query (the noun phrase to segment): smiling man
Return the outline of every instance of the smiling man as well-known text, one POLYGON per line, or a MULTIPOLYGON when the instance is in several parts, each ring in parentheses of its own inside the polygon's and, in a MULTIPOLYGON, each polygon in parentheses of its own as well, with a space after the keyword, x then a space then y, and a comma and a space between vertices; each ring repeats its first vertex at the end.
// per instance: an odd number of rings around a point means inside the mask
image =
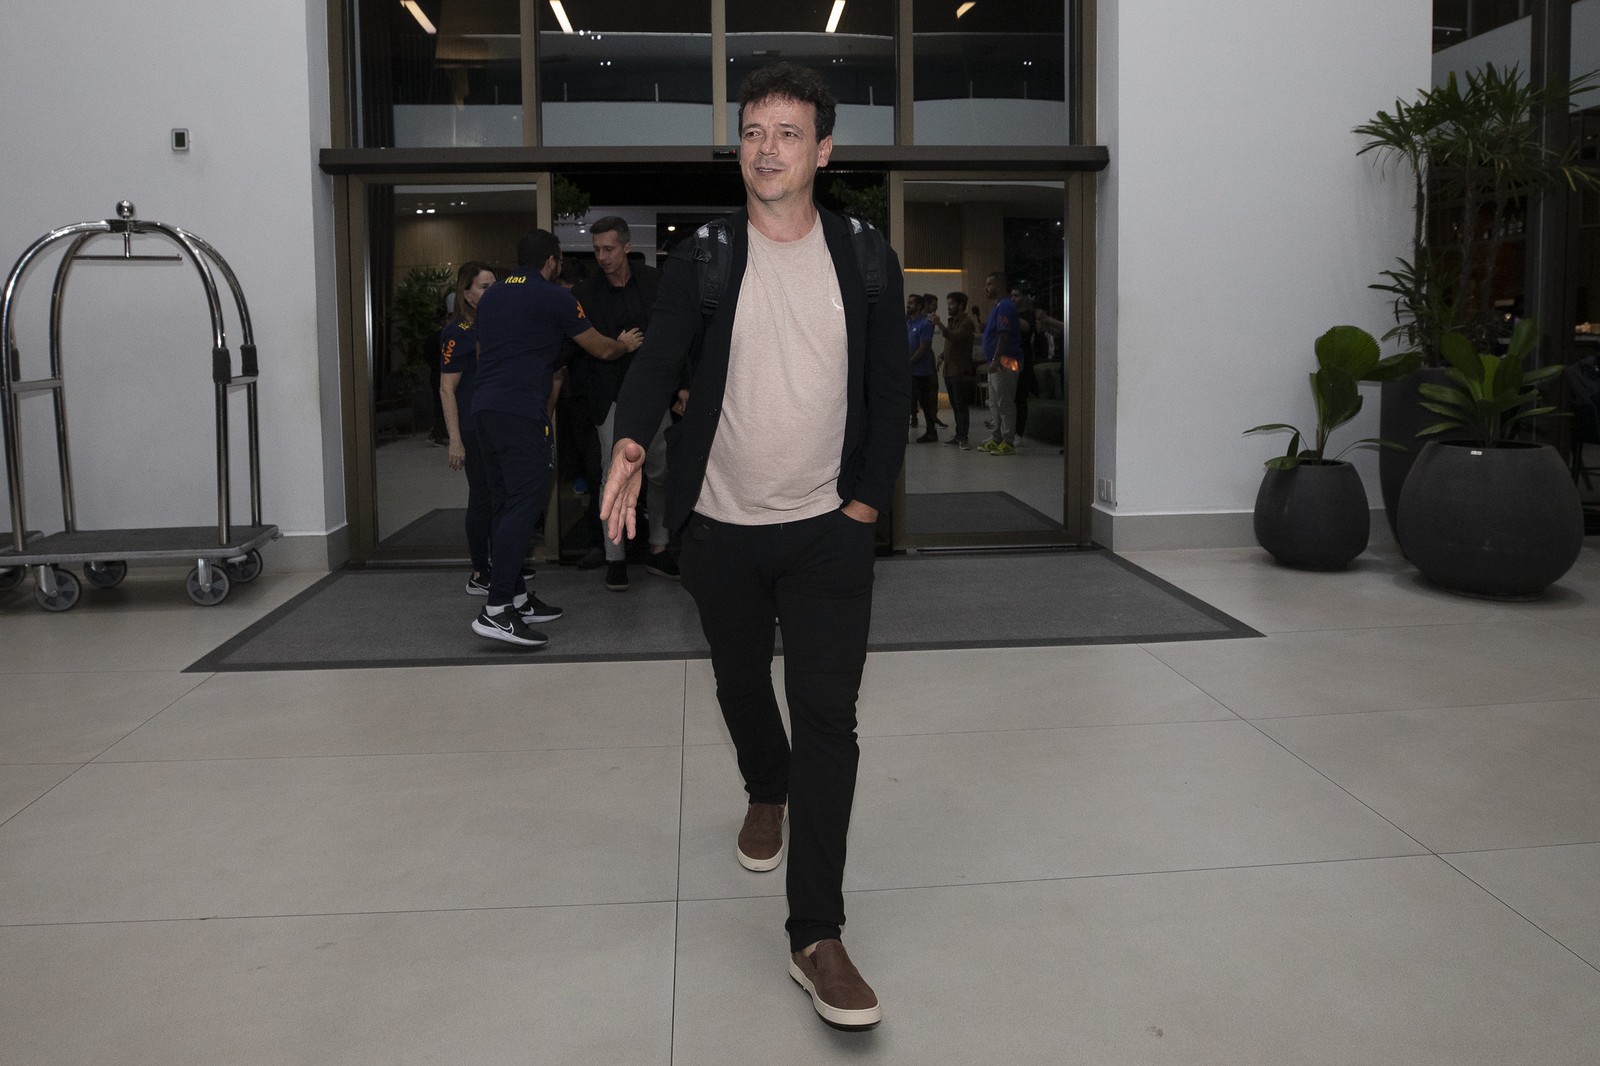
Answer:
POLYGON ((810 994, 816 1013, 836 1028, 869 1029, 882 1019, 878 998, 844 951, 842 885, 858 761, 856 703, 866 652, 873 580, 875 521, 891 501, 904 454, 910 399, 899 264, 881 237, 819 207, 812 198, 815 175, 831 156, 835 102, 815 71, 782 63, 754 73, 741 88, 739 161, 748 203, 715 229, 681 245, 665 266, 651 328, 618 397, 617 436, 601 509, 612 537, 633 529, 645 447, 674 395, 684 367, 692 368, 686 409, 669 442, 667 520, 684 531, 679 563, 711 650, 720 707, 735 747, 748 801, 734 851, 741 866, 755 873, 775 869, 785 860, 784 821, 788 820, 789 975, 810 994), (708 309, 693 251, 710 247, 726 257, 726 286, 708 309), (787 736, 771 680, 776 617, 783 632, 784 678, 794 739, 787 736), (863 240, 881 251, 881 292, 870 290, 856 253, 863 240))

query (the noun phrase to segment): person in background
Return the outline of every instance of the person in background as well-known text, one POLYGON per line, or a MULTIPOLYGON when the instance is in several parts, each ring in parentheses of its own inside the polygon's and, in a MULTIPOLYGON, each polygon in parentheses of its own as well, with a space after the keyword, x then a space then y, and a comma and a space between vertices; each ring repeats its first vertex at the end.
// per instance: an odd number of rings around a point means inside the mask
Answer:
POLYGON ((478 353, 478 337, 474 328, 479 297, 495 282, 495 275, 486 263, 470 261, 459 266, 453 292, 455 313, 440 335, 439 354, 440 377, 439 396, 447 438, 447 459, 450 470, 465 471, 468 484, 465 531, 472 571, 464 588, 469 595, 488 595, 489 561, 490 492, 471 413, 472 396, 478 353))
POLYGON ((529 587, 521 566, 534 531, 544 512, 552 462, 550 411, 563 338, 571 337, 586 353, 615 358, 638 347, 642 337, 633 330, 616 339, 603 338, 590 324, 574 296, 555 283, 562 260, 559 243, 551 232, 536 229, 518 241, 519 267, 481 296, 478 309, 479 362, 472 409, 492 496, 489 587, 486 604, 470 628, 480 636, 524 647, 542 647, 549 639, 530 625, 560 618, 563 610, 538 600, 529 587))
POLYGON ((976 363, 973 355, 977 323, 967 311, 968 297, 964 292, 952 292, 946 297, 948 321, 941 321, 936 313, 931 320, 946 342, 943 358, 944 380, 954 420, 954 435, 944 443, 969 451, 970 408, 976 385, 976 363))
POLYGON ((990 274, 985 281, 985 296, 997 301, 990 313, 982 334, 982 347, 987 368, 993 424, 992 436, 978 447, 991 455, 1006 456, 1015 454, 1015 392, 1021 365, 1020 332, 1016 307, 1008 293, 1005 273, 996 271, 990 274))
MULTIPOLYGON (((620 216, 607 216, 594 221, 588 228, 600 274, 574 289, 595 327, 603 336, 617 336, 627 330, 646 331, 660 282, 660 272, 651 264, 631 262, 631 229, 620 216)), ((602 478, 609 465, 614 438, 616 399, 631 364, 631 354, 610 361, 578 355, 572 373, 582 374, 584 407, 597 429, 602 478)), ((665 413, 648 446, 650 462, 645 474, 648 487, 649 540, 646 572, 678 581, 679 569, 668 548, 670 537, 665 521, 666 461, 665 433, 671 422, 665 413)), ((627 544, 604 539, 605 588, 619 593, 628 590, 627 544)))
POLYGON ((936 442, 937 381, 932 343, 934 328, 926 310, 923 295, 911 294, 906 299, 906 332, 909 355, 909 371, 912 379, 913 397, 916 405, 921 408, 927 423, 926 432, 914 439, 919 443, 936 442))

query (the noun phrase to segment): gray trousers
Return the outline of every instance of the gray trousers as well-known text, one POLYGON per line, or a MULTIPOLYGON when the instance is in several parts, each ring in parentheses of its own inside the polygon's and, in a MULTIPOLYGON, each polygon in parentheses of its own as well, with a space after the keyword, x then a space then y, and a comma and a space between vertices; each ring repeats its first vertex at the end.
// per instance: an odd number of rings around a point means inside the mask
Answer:
POLYGON ((1015 399, 1020 370, 1009 370, 1000 365, 997 360, 988 376, 988 386, 994 425, 992 439, 1006 443, 1014 443, 1016 422, 1016 406, 1015 399))

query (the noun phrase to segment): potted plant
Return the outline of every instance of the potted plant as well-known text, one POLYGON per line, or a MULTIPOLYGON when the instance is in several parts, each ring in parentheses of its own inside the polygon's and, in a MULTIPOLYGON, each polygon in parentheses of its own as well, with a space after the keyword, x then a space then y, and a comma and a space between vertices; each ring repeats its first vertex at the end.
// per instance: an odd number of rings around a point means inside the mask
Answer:
POLYGON ((1292 435, 1286 453, 1269 460, 1254 508, 1254 531, 1260 545, 1282 564, 1302 569, 1333 570, 1344 568, 1368 546, 1370 520, 1366 492, 1355 467, 1339 458, 1346 450, 1363 445, 1393 448, 1400 446, 1374 437, 1356 441, 1331 457, 1326 453, 1332 432, 1354 419, 1364 406, 1358 382, 1387 380, 1413 371, 1421 357, 1411 353, 1382 358, 1378 341, 1357 326, 1334 326, 1315 341, 1314 350, 1318 368, 1309 377, 1317 418, 1312 444, 1302 447, 1308 438, 1291 424, 1275 423, 1252 427, 1245 434, 1288 430, 1292 435))
MULTIPOLYGON (((1414 101, 1400 101, 1352 131, 1365 138, 1357 154, 1376 153, 1380 159, 1399 162, 1411 175, 1414 194, 1411 252, 1371 288, 1392 294, 1395 325, 1383 339, 1397 338, 1423 356, 1423 372, 1417 379, 1401 378, 1383 387, 1380 433, 1409 446, 1428 420, 1418 403, 1420 385, 1442 383, 1442 337, 1460 332, 1481 349, 1491 350, 1504 339, 1508 320, 1497 285, 1516 269, 1505 253, 1521 238, 1527 198, 1562 181, 1571 187, 1597 183, 1597 169, 1576 162, 1577 144, 1564 156, 1545 146, 1539 134, 1539 119, 1552 105, 1593 90, 1600 72, 1537 86, 1528 84, 1518 67, 1487 64, 1460 77, 1452 72, 1441 86, 1419 91, 1414 101)), ((1380 480, 1391 527, 1395 526, 1399 495, 1416 452, 1386 450, 1380 458, 1380 480)))
POLYGON ((1432 583, 1454 592, 1497 598, 1534 599, 1571 567, 1581 552, 1584 530, 1581 500, 1562 459, 1551 446, 1515 439, 1538 417, 1555 409, 1540 403, 1539 386, 1556 378, 1563 369, 1558 365, 1529 369, 1526 359, 1537 342, 1537 327, 1530 319, 1516 325, 1504 356, 1477 350, 1463 333, 1446 334, 1440 351, 1449 364, 1444 383, 1422 385, 1423 408, 1442 419, 1420 431, 1422 436, 1462 432, 1466 439, 1428 442, 1409 474, 1399 501, 1398 536, 1407 557, 1432 583))

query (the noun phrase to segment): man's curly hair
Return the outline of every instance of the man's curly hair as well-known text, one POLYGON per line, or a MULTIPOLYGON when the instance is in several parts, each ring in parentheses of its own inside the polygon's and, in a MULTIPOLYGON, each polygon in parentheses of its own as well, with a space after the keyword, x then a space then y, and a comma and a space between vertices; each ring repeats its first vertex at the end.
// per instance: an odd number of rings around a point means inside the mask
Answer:
POLYGON ((809 68, 786 62, 781 62, 758 69, 746 78, 740 87, 738 122, 741 130, 747 105, 771 99, 788 99, 813 104, 816 112, 816 137, 819 142, 832 134, 835 122, 837 107, 836 101, 817 72, 809 68))

